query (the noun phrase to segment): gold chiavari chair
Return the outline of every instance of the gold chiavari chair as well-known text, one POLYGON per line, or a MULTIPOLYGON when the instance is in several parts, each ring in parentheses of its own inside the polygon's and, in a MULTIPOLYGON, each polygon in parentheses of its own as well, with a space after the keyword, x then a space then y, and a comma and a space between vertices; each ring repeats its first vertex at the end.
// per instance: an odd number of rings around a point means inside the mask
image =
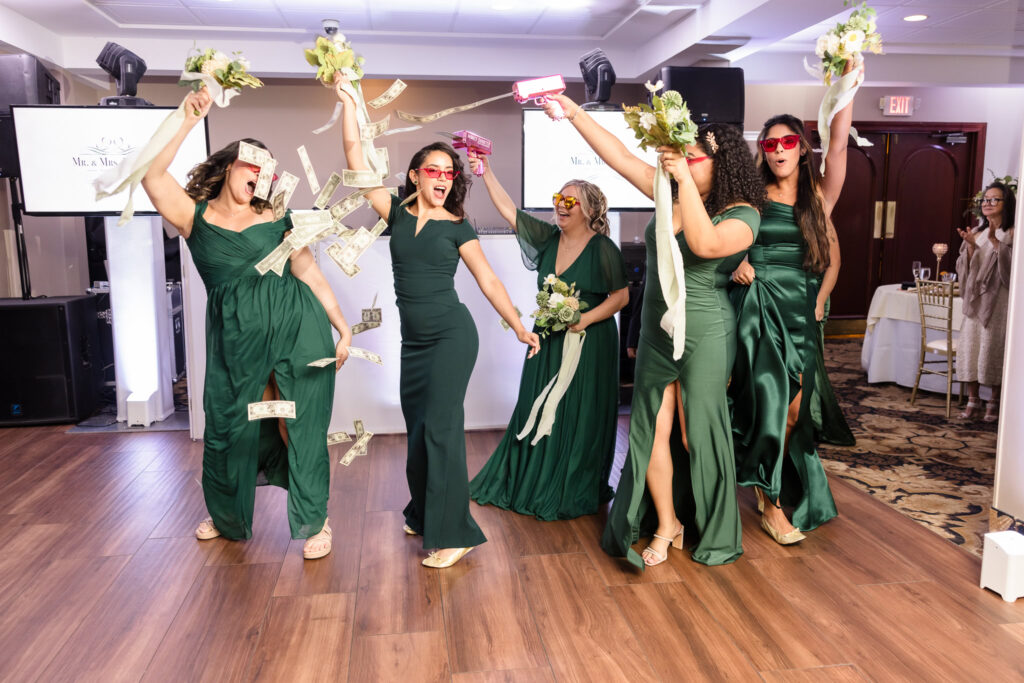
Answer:
POLYGON ((946 377, 946 418, 949 419, 951 411, 952 384, 954 380, 954 366, 956 354, 956 342, 953 338, 953 319, 954 283, 925 280, 916 280, 916 288, 919 306, 921 327, 921 345, 919 366, 910 401, 913 406, 922 374, 934 374, 946 377), (943 333, 942 337, 928 341, 928 330, 935 330, 943 333), (926 360, 928 354, 942 356, 940 359, 926 360))

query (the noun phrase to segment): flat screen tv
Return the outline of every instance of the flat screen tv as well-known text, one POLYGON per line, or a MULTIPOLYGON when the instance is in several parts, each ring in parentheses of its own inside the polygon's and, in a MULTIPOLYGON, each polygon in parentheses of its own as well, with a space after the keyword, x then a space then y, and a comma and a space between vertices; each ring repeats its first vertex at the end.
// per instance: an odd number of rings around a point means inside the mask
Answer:
MULTIPOLYGON (((31 215, 119 215, 127 201, 128 191, 97 201, 92 183, 94 178, 136 152, 146 144, 174 107, 149 107, 129 108, 110 106, 12 105, 12 110, 25 213, 31 215)), ((205 121, 189 133, 169 170, 183 187, 190 169, 209 156, 208 130, 205 121)), ((156 215, 155 208, 140 186, 133 195, 136 215, 156 215)))
MULTIPOLYGON (((568 121, 551 121, 541 109, 523 109, 523 190, 522 205, 524 209, 540 211, 551 209, 551 196, 569 179, 585 180, 598 185, 607 197, 609 210, 623 211, 636 210, 653 211, 653 202, 600 159, 568 121)), ((620 110, 590 110, 589 114, 597 123, 615 135, 641 158, 654 165, 658 155, 654 150, 642 151, 631 129, 627 125, 620 110)))

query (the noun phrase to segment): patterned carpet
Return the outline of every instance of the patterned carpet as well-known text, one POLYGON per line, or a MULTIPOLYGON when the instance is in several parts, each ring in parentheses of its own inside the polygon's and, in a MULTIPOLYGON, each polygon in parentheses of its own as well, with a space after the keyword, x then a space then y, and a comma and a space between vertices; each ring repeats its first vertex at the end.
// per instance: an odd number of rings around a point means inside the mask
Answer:
POLYGON ((828 339, 826 343, 826 362, 836 395, 857 442, 853 447, 820 446, 819 453, 829 474, 841 477, 976 555, 981 555, 982 537, 989 529, 989 507, 992 501, 997 425, 976 420, 969 422, 958 419, 956 407, 950 421, 945 418, 945 395, 920 392, 915 407, 908 404, 911 390, 894 384, 867 384, 860 362, 862 340, 858 339, 828 339))

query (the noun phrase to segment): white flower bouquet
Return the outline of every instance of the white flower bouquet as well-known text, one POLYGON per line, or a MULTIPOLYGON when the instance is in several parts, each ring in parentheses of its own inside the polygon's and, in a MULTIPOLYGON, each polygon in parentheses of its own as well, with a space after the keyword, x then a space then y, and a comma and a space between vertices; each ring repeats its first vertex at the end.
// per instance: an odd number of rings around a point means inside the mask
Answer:
MULTIPOLYGON (((186 60, 183 76, 190 73, 203 74, 212 78, 223 88, 239 91, 246 86, 256 88, 263 87, 262 81, 248 73, 250 66, 248 60, 241 56, 241 52, 235 52, 232 57, 212 48, 208 48, 204 50, 196 50, 197 54, 189 56, 186 60)), ((179 85, 190 87, 196 92, 206 85, 201 79, 181 78, 179 85)))
POLYGON ((668 146, 680 149, 695 142, 698 127, 692 120, 688 107, 680 94, 672 90, 667 90, 660 96, 653 94, 662 88, 662 81, 652 85, 649 81, 645 85, 652 94, 652 106, 642 102, 636 106, 624 106, 624 116, 627 123, 634 132, 642 148, 646 150, 651 147, 668 146))
POLYGON ((875 10, 867 6, 865 1, 859 9, 855 9, 845 23, 840 23, 817 39, 815 51, 819 61, 816 69, 808 68, 814 75, 823 79, 825 85, 831 85, 833 80, 840 77, 849 61, 857 62, 861 59, 863 51, 869 51, 875 54, 882 54, 882 38, 877 31, 875 10))
POLYGON ((553 274, 548 274, 545 278, 541 288, 536 297, 538 307, 531 315, 535 320, 536 324, 545 329, 539 334, 544 338, 552 331, 557 332, 568 328, 580 322, 581 312, 588 308, 588 304, 580 299, 574 283, 568 284, 558 278, 553 274))

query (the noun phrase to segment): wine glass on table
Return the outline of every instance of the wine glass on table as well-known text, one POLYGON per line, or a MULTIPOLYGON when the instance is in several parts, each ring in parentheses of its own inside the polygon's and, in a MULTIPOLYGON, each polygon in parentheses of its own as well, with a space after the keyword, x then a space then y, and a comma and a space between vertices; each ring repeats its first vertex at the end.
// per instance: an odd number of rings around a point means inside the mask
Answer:
POLYGON ((931 275, 931 267, 920 267, 920 280, 929 280, 931 275))
POLYGON ((912 261, 912 271, 915 282, 921 278, 921 268, 922 266, 921 261, 912 261))

